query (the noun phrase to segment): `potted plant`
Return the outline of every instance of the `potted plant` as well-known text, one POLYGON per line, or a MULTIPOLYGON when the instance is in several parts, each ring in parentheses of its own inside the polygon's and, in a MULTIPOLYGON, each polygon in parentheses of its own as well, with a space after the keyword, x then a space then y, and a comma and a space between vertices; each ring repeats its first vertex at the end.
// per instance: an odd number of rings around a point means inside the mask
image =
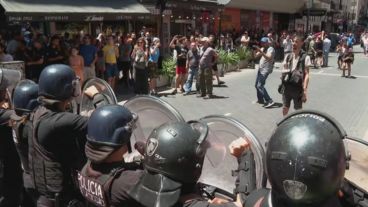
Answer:
POLYGON ((223 75, 227 70, 229 62, 228 56, 228 52, 224 50, 219 50, 218 55, 219 56, 218 61, 218 69, 220 73, 220 76, 224 76, 223 75))
POLYGON ((227 56, 228 60, 228 65, 227 72, 229 71, 233 71, 238 69, 238 64, 240 60, 238 54, 234 52, 229 52, 227 56))
POLYGON ((173 78, 174 76, 175 78, 175 73, 176 61, 171 57, 167 57, 169 58, 165 58, 162 63, 162 67, 159 71, 159 74, 160 76, 158 80, 157 86, 160 87, 172 82, 173 78))
POLYGON ((239 59, 239 63, 238 65, 239 69, 247 68, 252 55, 252 51, 247 48, 241 47, 239 47, 236 51, 237 56, 238 54, 239 59))

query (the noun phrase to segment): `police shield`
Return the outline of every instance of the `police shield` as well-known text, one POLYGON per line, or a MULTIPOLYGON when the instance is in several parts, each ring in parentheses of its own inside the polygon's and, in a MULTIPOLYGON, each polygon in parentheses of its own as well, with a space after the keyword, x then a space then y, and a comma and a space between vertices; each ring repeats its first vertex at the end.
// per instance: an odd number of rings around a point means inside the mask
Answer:
MULTIPOLYGON (((75 102, 80 103, 80 114, 84 116, 90 116, 91 112, 92 112, 97 108, 104 105, 111 104, 116 104, 118 103, 117 99, 113 90, 106 81, 103 80, 98 78, 93 78, 95 79, 90 79, 85 82, 82 88, 82 93, 80 97, 77 97, 75 102), (88 95, 87 95, 89 90, 94 89, 92 90, 97 89, 97 95, 96 95, 92 98, 88 95)), ((75 104, 74 102, 73 111, 77 110, 76 109, 75 104)))
POLYGON ((14 70, 10 69, 0 68, 0 89, 7 89, 10 91, 15 88, 19 81, 21 80, 22 76, 21 72, 18 70, 14 70))
POLYGON ((22 79, 22 75, 21 71, 17 70, 10 69, 0 68, 0 98, 1 100, 5 100, 5 104, 2 106, 0 106, 0 107, 5 108, 11 108, 12 104, 12 100, 11 95, 13 91, 16 86, 20 81, 22 79))
POLYGON ((360 139, 352 138, 345 139, 345 144, 348 150, 351 154, 351 159, 349 163, 349 169, 345 173, 345 178, 347 179, 354 191, 359 191, 363 196, 363 193, 367 199, 368 197, 368 168, 367 164, 368 158, 368 142, 360 139))
POLYGON ((144 143, 148 138, 148 137, 154 129, 160 126, 165 123, 181 121, 184 121, 184 119, 178 111, 172 106, 166 102, 159 98, 151 96, 137 96, 128 100, 124 105, 127 108, 132 112, 138 115, 138 119, 136 123, 136 127, 133 132, 132 143, 134 146, 134 143, 139 141, 144 143))
POLYGON ((202 118, 200 121, 206 123, 210 129, 208 137, 211 141, 215 140, 217 150, 211 150, 212 146, 211 145, 210 151, 207 151, 206 158, 204 164, 199 182, 202 184, 208 185, 216 188, 221 192, 231 195, 235 187, 235 183, 236 177, 232 175, 232 170, 236 170, 238 167, 237 159, 230 154, 228 147, 231 142, 240 138, 246 138, 249 143, 250 143, 251 149, 254 155, 256 171, 256 178, 255 182, 258 189, 264 186, 265 180, 263 161, 265 153, 261 143, 247 127, 240 122, 230 117, 220 116, 215 115, 202 118), (214 164, 212 161, 215 153, 222 153, 215 159, 220 159, 220 162, 214 164))

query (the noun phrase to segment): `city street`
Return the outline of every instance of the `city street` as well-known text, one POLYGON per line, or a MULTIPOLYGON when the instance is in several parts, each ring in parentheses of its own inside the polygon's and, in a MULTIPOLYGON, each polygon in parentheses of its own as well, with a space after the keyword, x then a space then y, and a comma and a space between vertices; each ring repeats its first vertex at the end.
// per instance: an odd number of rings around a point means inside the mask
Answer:
MULTIPOLYGON (((276 68, 269 78, 266 87, 273 100, 278 103, 277 107, 270 109, 266 109, 255 103, 256 99, 256 92, 254 87, 256 75, 256 70, 246 69, 239 72, 232 72, 227 74, 222 78, 226 83, 226 87, 214 87, 214 94, 224 98, 206 100, 201 98, 197 98, 196 95, 184 96, 180 94, 161 97, 178 109, 182 114, 186 120, 196 119, 213 114, 227 115, 236 118, 245 124, 263 141, 267 140, 275 128, 277 121, 282 118, 282 110, 281 106, 282 100, 281 95, 276 91, 280 82, 280 63, 276 63, 276 68)), ((321 69, 311 69, 311 74, 310 85, 308 93, 308 100, 304 108, 318 110, 325 112, 333 116, 343 125, 349 136, 359 137, 368 140, 368 67, 367 69, 368 59, 361 53, 356 53, 355 60, 352 71, 353 76, 357 79, 349 79, 341 77, 341 71, 337 69, 336 54, 332 53, 329 60, 330 67, 321 69)), ((360 48, 356 47, 355 50, 360 52, 360 48)))

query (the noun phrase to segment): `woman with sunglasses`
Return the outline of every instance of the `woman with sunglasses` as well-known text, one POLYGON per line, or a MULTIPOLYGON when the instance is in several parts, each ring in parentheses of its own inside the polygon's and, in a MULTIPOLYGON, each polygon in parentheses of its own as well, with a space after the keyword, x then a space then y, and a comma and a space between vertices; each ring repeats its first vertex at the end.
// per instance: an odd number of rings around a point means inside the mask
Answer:
POLYGON ((148 47, 145 47, 145 42, 144 38, 139 38, 136 44, 132 53, 132 57, 135 79, 135 93, 138 94, 148 94, 148 73, 146 68, 146 64, 148 55, 148 47))

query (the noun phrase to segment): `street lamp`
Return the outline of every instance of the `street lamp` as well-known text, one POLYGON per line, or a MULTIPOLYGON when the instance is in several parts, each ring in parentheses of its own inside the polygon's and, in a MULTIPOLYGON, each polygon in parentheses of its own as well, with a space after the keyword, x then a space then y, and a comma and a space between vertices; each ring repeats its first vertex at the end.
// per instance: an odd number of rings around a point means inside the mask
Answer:
POLYGON ((218 5, 222 8, 219 9, 219 21, 218 36, 218 46, 220 46, 221 35, 222 31, 222 14, 224 10, 225 5, 227 5, 232 0, 217 0, 218 5))
POLYGON ((310 20, 310 11, 313 6, 313 0, 308 0, 307 3, 307 26, 306 24, 307 28, 306 30, 307 34, 309 34, 310 20))

